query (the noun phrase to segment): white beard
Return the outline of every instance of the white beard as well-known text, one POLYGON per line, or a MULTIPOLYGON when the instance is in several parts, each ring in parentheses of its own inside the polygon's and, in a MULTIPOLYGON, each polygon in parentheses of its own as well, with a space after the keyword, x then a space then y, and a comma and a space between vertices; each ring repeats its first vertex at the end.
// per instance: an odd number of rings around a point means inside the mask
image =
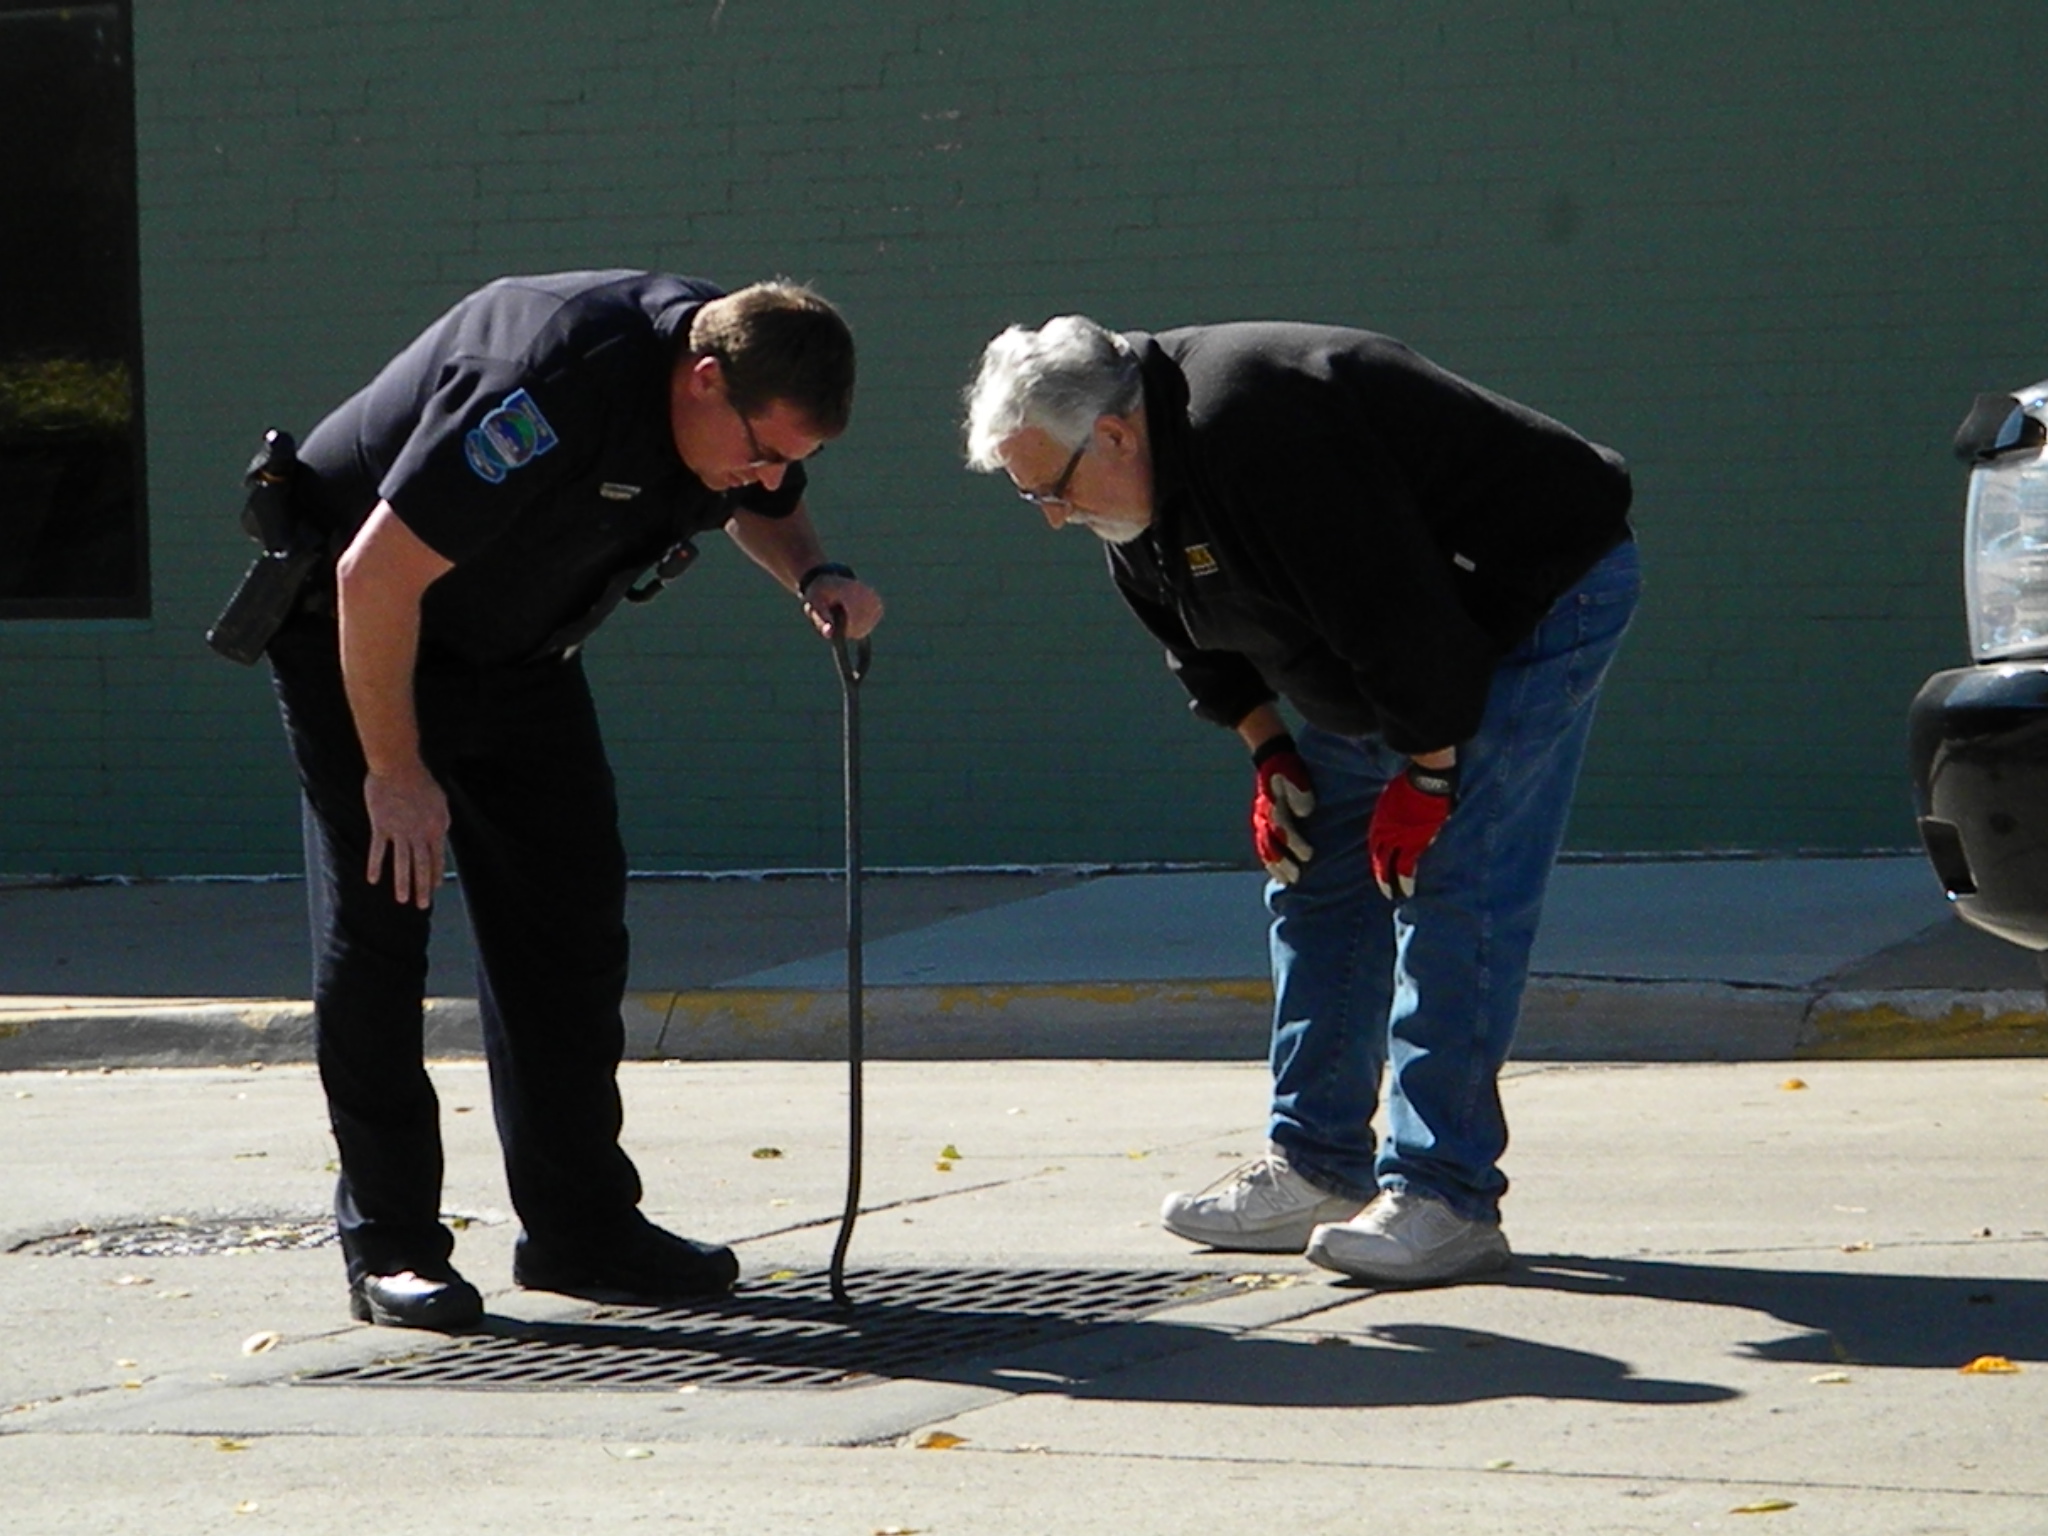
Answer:
POLYGON ((1069 514, 1068 521, 1086 528, 1104 541, 1119 545, 1133 542, 1147 530, 1148 522, 1109 517, 1078 511, 1069 514))

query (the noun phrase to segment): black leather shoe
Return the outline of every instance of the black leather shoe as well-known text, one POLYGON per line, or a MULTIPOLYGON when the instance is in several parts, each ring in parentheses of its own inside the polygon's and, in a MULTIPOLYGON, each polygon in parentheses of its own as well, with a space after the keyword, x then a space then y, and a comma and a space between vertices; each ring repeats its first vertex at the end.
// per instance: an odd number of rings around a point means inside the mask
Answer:
POLYGON ((357 1320, 385 1326, 417 1328, 445 1332, 457 1331, 475 1326, 484 1316, 483 1300, 474 1286, 451 1271, 443 1277, 427 1277, 408 1270, 389 1275, 367 1275, 350 1284, 350 1311, 357 1320))
POLYGON ((649 1224, 621 1239, 600 1245, 553 1246, 522 1233, 515 1247, 512 1276, 521 1287, 573 1294, 621 1295, 644 1299, 721 1295, 732 1290, 740 1272, 735 1254, 727 1247, 693 1241, 649 1224))

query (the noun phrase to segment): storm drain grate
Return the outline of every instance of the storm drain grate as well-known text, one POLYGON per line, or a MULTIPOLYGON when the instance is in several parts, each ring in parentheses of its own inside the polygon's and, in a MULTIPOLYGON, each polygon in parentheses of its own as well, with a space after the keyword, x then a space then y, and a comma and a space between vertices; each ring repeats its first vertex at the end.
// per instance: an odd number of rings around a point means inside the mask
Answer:
POLYGON ((905 1267, 864 1270, 848 1276, 851 1311, 832 1303, 825 1270, 793 1272, 744 1286, 732 1296, 681 1307, 603 1307, 581 1322, 528 1324, 492 1318, 485 1333, 465 1336, 447 1347, 297 1377, 302 1384, 521 1390, 571 1389, 662 1390, 694 1385, 740 1387, 837 1387, 888 1376, 914 1374, 937 1363, 1052 1342, 1234 1288, 1226 1274, 1202 1271, 905 1267))
POLYGON ((337 1242, 336 1226, 331 1218, 256 1217, 191 1219, 169 1216, 146 1222, 100 1229, 86 1228, 22 1243, 10 1251, 24 1255, 82 1257, 185 1257, 318 1248, 337 1242))

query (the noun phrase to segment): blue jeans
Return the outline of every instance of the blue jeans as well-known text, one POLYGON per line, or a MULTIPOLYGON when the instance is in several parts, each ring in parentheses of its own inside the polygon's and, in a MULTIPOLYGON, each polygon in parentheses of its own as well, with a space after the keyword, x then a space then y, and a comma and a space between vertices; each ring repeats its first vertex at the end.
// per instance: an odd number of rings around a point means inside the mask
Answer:
POLYGON ((1297 737, 1318 797, 1305 833, 1315 852, 1296 884, 1268 886, 1276 999, 1271 1058, 1274 1084, 1269 1136, 1303 1177, 1333 1192, 1368 1200, 1380 1187, 1409 1188, 1438 1197, 1469 1218, 1494 1219, 1507 1184, 1497 1165, 1508 1138, 1496 1080, 1513 1038, 1545 889, 1562 840, 1602 681, 1641 591, 1637 549, 1632 539, 1613 550, 1555 605, 1531 636, 1498 665, 1479 732, 1460 746, 1460 801, 1418 866, 1414 896, 1389 902, 1371 879, 1365 833, 1382 789, 1407 761, 1376 736, 1347 737, 1307 727, 1297 737), (1371 1125, 1383 1071, 1388 1067, 1388 1137, 1377 1147, 1371 1125))

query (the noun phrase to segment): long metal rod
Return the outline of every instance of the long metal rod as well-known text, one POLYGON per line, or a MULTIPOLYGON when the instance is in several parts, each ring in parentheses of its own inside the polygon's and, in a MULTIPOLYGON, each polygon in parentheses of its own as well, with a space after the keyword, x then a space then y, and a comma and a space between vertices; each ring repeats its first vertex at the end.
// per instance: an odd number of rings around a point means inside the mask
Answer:
POLYGON ((863 1071, 864 1055, 864 1008, 859 688, 872 657, 867 640, 850 645, 844 632, 844 611, 834 608, 831 639, 842 686, 847 963, 849 1101, 848 1164, 846 1199, 828 1274, 832 1299, 843 1308, 853 1305, 845 1284, 844 1266, 859 1209, 864 1137, 863 1071))

